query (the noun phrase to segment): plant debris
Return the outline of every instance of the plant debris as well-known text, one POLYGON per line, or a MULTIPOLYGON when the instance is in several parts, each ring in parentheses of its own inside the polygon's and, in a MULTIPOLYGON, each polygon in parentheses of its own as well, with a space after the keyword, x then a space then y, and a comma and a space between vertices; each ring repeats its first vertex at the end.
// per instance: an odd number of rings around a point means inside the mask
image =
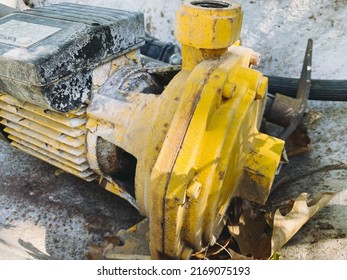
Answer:
POLYGON ((229 236, 223 235, 213 246, 209 246, 203 250, 194 254, 194 257, 198 259, 219 259, 242 260, 259 259, 257 260, 276 259, 281 258, 277 253, 293 236, 310 218, 328 203, 335 193, 326 192, 311 196, 307 193, 303 193, 295 199, 288 200, 278 205, 276 209, 266 210, 263 206, 255 204, 243 199, 240 207, 240 198, 236 199, 240 213, 237 222, 235 222, 234 210, 231 213, 228 226, 229 236))

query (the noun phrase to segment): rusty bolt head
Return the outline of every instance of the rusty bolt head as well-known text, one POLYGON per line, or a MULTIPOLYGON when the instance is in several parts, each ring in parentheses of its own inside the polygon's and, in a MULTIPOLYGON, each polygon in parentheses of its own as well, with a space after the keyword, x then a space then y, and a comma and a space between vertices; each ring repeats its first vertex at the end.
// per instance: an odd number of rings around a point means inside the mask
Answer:
POLYGON ((250 58, 250 65, 254 65, 255 66, 259 65, 261 58, 261 57, 260 53, 256 52, 253 52, 253 53, 250 58))

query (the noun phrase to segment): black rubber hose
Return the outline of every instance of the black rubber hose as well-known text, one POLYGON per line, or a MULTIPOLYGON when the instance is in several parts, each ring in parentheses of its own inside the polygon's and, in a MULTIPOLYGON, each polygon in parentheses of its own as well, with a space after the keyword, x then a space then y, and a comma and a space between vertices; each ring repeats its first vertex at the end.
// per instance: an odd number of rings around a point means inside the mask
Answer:
POLYGON ((0 18, 10 14, 19 10, 16 10, 18 9, 12 8, 3 4, 0 4, 0 18))
MULTIPOLYGON (((337 101, 347 101, 347 80, 311 80, 311 87, 309 99, 312 100, 337 101)), ((278 93, 292 97, 296 97, 299 79, 292 78, 288 78, 272 76, 268 76, 265 74, 269 79, 269 87, 268 92, 274 95, 278 93)), ((149 52, 147 53, 142 53, 152 58, 161 60, 160 56, 154 52, 149 52)), ((146 41, 145 49, 150 49, 152 42, 152 37, 149 37, 146 41)), ((143 52, 144 48, 140 49, 143 52)), ((164 42, 160 44, 165 45, 164 42)))
MULTIPOLYGON (((312 100, 335 101, 347 101, 347 80, 311 80, 311 89, 309 99, 312 100)), ((270 76, 266 76, 269 78, 269 87, 268 92, 272 94, 280 93, 292 97, 296 97, 296 93, 298 85, 299 79, 270 76)))

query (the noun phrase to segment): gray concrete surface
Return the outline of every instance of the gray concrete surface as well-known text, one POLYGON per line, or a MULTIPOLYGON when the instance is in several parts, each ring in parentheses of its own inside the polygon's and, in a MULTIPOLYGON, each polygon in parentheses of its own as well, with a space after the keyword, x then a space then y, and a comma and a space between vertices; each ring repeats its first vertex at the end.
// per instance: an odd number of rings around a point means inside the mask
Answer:
POLYGON ((321 113, 321 119, 314 124, 309 131, 309 136, 311 140, 310 146, 311 150, 307 153, 294 157, 289 160, 289 164, 282 169, 279 178, 288 177, 293 178, 292 183, 279 188, 269 197, 269 203, 277 204, 282 201, 299 196, 300 193, 318 194, 324 192, 335 192, 337 193, 329 203, 300 229, 300 230, 283 248, 279 253, 283 259, 318 259, 322 260, 329 259, 347 259, 347 156, 347 102, 326 102, 310 101, 308 107, 313 111, 321 113))
POLYGON ((98 186, 97 182, 87 183, 69 174, 55 175, 56 168, 13 148, 7 143, 1 140, 0 142, 0 259, 29 259, 33 258, 72 259, 85 259, 87 252, 92 244, 103 243, 103 237, 114 234, 121 229, 128 228, 142 219, 136 210, 126 202, 98 186))

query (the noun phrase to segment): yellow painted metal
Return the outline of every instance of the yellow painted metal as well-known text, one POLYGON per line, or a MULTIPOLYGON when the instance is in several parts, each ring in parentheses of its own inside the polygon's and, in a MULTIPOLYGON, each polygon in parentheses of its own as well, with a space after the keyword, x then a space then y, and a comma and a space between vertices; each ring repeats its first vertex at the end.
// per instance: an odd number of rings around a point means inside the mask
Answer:
POLYGON ((268 194, 280 160, 284 142, 260 133, 259 129, 267 90, 267 79, 259 72, 250 68, 254 54, 252 50, 239 46, 239 42, 242 14, 239 4, 229 1, 222 1, 222 8, 212 8, 196 5, 204 1, 185 1, 177 16, 176 34, 182 44, 183 70, 175 76, 160 95, 131 92, 120 96, 116 90, 105 95, 99 94, 94 95, 87 112, 87 155, 90 166, 98 174, 107 179, 107 189, 126 198, 124 189, 116 182, 107 177, 99 166, 98 157, 96 150, 98 136, 129 153, 137 159, 135 182, 136 203, 140 212, 149 218, 151 258, 189 258, 193 251, 200 250, 217 239, 224 225, 224 217, 232 197, 236 195, 241 195, 254 201, 264 201, 268 194))
POLYGON ((176 15, 176 36, 182 45, 187 45, 195 48, 208 49, 220 49, 227 48, 238 40, 239 40, 242 21, 242 13, 240 4, 229 1, 225 1, 227 7, 212 9, 194 4, 199 1, 185 1, 176 15))
POLYGON ((112 178, 109 176, 105 176, 107 177, 100 177, 99 182, 100 186, 108 191, 113 193, 120 197, 121 197, 126 200, 132 205, 136 208, 137 208, 137 205, 135 199, 126 191, 124 189, 121 185, 112 178))
POLYGON ((184 3, 176 14, 176 36, 178 40, 182 45, 183 69, 192 70, 196 64, 205 59, 212 58, 217 58, 226 52, 227 48, 239 40, 242 21, 242 14, 241 7, 238 3, 231 1, 224 1, 223 8, 215 8, 217 9, 205 8, 203 4, 199 6, 198 2, 204 1, 184 1, 184 3))
MULTIPOLYGON (((8 129, 4 132, 13 132, 7 137, 10 139, 20 144, 25 145, 34 149, 38 148, 46 154, 52 154, 63 159, 68 161, 75 165, 79 166, 86 163, 87 161, 86 157, 84 156, 81 157, 75 156, 69 153, 62 150, 57 149, 37 139, 21 134, 15 133, 17 132, 12 130, 8 129)), ((80 168, 75 168, 78 169, 80 168)))
POLYGON ((34 150, 22 145, 15 142, 13 142, 12 145, 17 148, 31 155, 48 163, 59 168, 60 169, 83 179, 87 181, 92 181, 96 179, 97 177, 93 171, 89 170, 79 171, 63 163, 43 154, 43 153, 38 152, 37 149, 34 150))
POLYGON ((0 123, 5 126, 4 131, 8 134, 8 138, 13 146, 51 164, 65 171, 82 178, 87 181, 95 180, 98 176, 91 170, 87 160, 85 145, 86 122, 85 113, 85 109, 80 109, 77 116, 71 113, 67 114, 62 114, 45 109, 40 108, 40 107, 29 103, 20 101, 4 93, 0 93, 0 123))
MULTIPOLYGON (((238 193, 252 193, 252 186, 258 194, 246 197, 257 201, 266 199, 279 163, 284 142, 258 132, 267 88, 267 79, 259 72, 249 68, 250 62, 249 49, 233 46, 237 51, 222 55, 217 59, 212 60, 212 56, 196 65, 199 61, 195 56, 189 55, 183 56, 183 64, 187 70, 192 69, 190 76, 185 82, 185 87, 181 99, 186 101, 179 104, 162 148, 151 175, 150 194, 147 198, 151 205, 147 214, 150 218, 151 241, 151 254, 153 258, 188 258, 194 250, 199 250, 216 241, 224 225, 226 211, 232 197, 238 193)), ((199 29, 199 34, 204 34, 204 23, 197 26, 181 25, 188 22, 178 20, 178 34, 181 34, 180 27, 188 37, 199 29)), ((190 41, 188 49, 196 48, 191 53, 198 53, 206 45, 199 46, 199 39, 190 41)), ((193 16, 193 21, 207 11, 195 7, 195 13, 191 12, 189 16, 193 16)), ((218 18, 218 13, 210 10, 210 14, 218 18)), ((182 10, 186 11, 188 6, 183 6, 182 10)), ((182 17, 182 12, 178 12, 178 17, 182 17)), ((184 38, 182 43, 188 45, 184 38)), ((207 29, 207 37, 211 37, 207 29)), ((190 4, 187 9, 192 9, 190 4)), ((207 25, 211 24, 208 20, 207 25)))
MULTIPOLYGON (((47 145, 66 152, 72 155, 76 156, 80 156, 84 154, 85 154, 85 149, 84 145, 83 145, 79 147, 75 147, 69 146, 54 139, 48 137, 42 134, 38 133, 34 131, 21 126, 15 123, 4 122, 3 124, 7 127, 3 130, 7 133, 23 139, 25 140, 25 137, 29 137, 44 142, 46 146, 47 145)), ((30 142, 33 143, 35 142, 30 142)))
POLYGON ((242 63, 242 56, 230 54, 217 61, 203 61, 193 71, 187 81, 183 96, 188 95, 195 98, 193 102, 181 103, 174 118, 158 159, 153 169, 151 180, 151 194, 148 198, 152 207, 149 212, 151 233, 152 255, 158 258, 163 255, 174 258, 179 258, 188 251, 199 250, 218 238, 223 225, 223 218, 232 197, 239 187, 244 170, 254 169, 260 178, 264 177, 264 180, 254 180, 269 192, 270 187, 280 160, 283 142, 266 135, 268 140, 264 146, 257 142, 259 150, 264 154, 273 152, 267 160, 248 166, 247 158, 252 162, 254 139, 264 137, 258 131, 260 117, 261 118, 263 102, 255 97, 265 95, 266 88, 263 84, 268 81, 259 72, 245 67, 242 63), (223 90, 230 89, 229 84, 234 84, 232 98, 224 98, 223 90))
MULTIPOLYGON (((136 203, 141 213, 146 215, 149 202, 147 198, 151 179, 151 171, 155 163, 177 107, 179 103, 184 102, 181 97, 184 87, 183 81, 187 79, 189 72, 183 71, 175 76, 162 94, 158 95, 132 92, 120 99, 113 98, 99 94, 94 96, 87 111, 88 118, 87 127, 87 152, 88 160, 93 170, 98 174, 105 177, 108 174, 103 174, 98 165, 98 160, 96 150, 96 139, 100 137, 133 155, 137 160, 135 180, 136 203)), ((114 95, 117 96, 117 93, 109 93, 114 95)))
POLYGON ((85 130, 71 128, 67 126, 49 119, 43 116, 38 115, 26 110, 22 108, 15 107, 11 105, 4 105, 6 104, 0 102, 0 109, 3 109, 4 111, 12 113, 18 116, 37 123, 44 126, 48 127, 60 133, 63 133, 72 137, 78 137, 84 134, 85 134, 85 130))
POLYGON ((65 144, 74 147, 78 147, 84 144, 85 136, 73 137, 69 136, 63 133, 58 131, 58 129, 52 129, 35 122, 22 117, 16 114, 14 114, 1 110, 0 115, 3 119, 1 122, 3 125, 11 127, 10 123, 15 123, 20 125, 26 128, 42 134, 48 137, 52 138, 65 144))
POLYGON ((32 104, 28 102, 21 101, 9 95, 4 93, 0 93, 0 103, 8 106, 12 106, 12 110, 10 112, 14 109, 24 108, 26 111, 31 112, 46 119, 63 124, 64 125, 71 128, 76 128, 81 126, 85 124, 86 122, 85 116, 82 115, 85 114, 85 108, 81 108, 76 114, 68 113, 64 114, 45 109, 39 106, 32 104))
POLYGON ((269 192, 273 182, 272 180, 273 176, 276 172, 279 158, 278 157, 281 153, 283 149, 283 141, 264 134, 259 133, 254 135, 251 141, 250 153, 247 154, 245 161, 245 166, 243 169, 242 177, 240 183, 239 182, 240 187, 235 194, 241 197, 260 204, 264 204, 268 198, 269 192))
POLYGON ((37 146, 25 141, 21 139, 19 139, 13 136, 9 136, 9 139, 13 140, 12 144, 14 145, 18 145, 29 148, 29 149, 37 151, 37 152, 65 165, 74 169, 80 172, 81 172, 85 171, 89 169, 89 165, 82 159, 83 163, 75 163, 71 161, 70 161, 65 157, 64 156, 64 152, 59 155, 50 151, 47 149, 43 149, 37 146))

